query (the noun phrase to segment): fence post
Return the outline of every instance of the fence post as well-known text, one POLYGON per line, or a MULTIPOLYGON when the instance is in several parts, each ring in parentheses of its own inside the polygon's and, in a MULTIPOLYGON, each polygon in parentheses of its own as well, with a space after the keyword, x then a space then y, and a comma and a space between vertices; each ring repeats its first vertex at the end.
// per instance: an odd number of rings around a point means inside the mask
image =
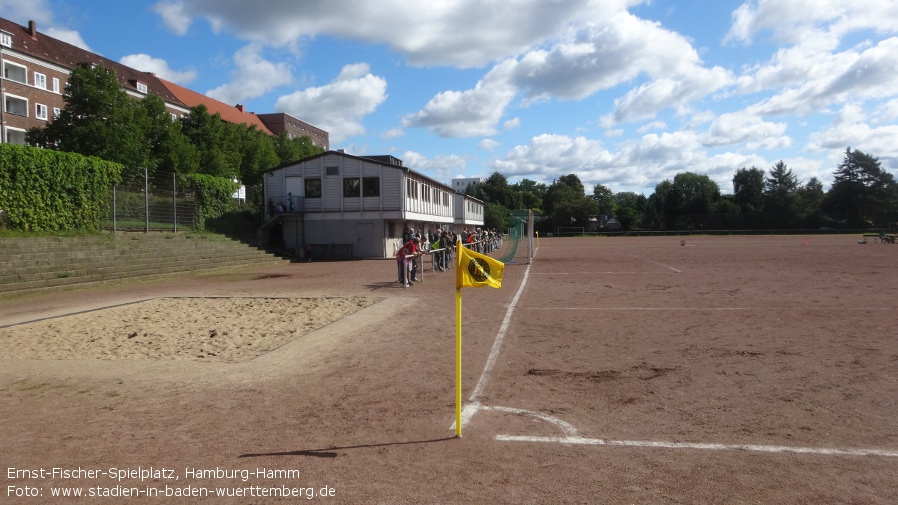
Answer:
POLYGON ((172 172, 173 180, 173 215, 174 233, 177 233, 177 199, 176 178, 176 174, 172 172))
POLYGON ((149 233, 149 203, 148 180, 148 172, 146 168, 144 169, 145 181, 144 193, 145 201, 145 233, 149 233))
POLYGON ((112 211, 113 229, 113 233, 116 233, 117 229, 117 222, 116 218, 117 212, 117 206, 116 193, 117 185, 113 185, 113 192, 112 211))

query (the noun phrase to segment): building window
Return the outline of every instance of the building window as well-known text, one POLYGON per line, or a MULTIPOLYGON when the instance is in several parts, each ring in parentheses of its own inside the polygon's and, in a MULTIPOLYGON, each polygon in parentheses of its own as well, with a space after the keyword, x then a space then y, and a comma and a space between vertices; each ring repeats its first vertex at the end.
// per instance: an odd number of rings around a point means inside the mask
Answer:
POLYGON ((46 105, 40 104, 35 104, 35 119, 48 120, 48 109, 46 105))
POLYGON ((5 79, 25 84, 27 84, 27 71, 25 67, 8 61, 3 61, 3 75, 5 79))
POLYGON ((6 143, 11 144, 22 145, 26 145, 25 136, 26 138, 26 132, 23 130, 15 129, 8 127, 4 129, 6 136, 6 143))
POLYGON ((35 72, 34 75, 34 86, 40 89, 46 89, 46 76, 47 75, 35 72))
POLYGON ((26 99, 12 95, 6 94, 4 97, 4 112, 27 117, 28 113, 28 102, 26 99))
POLYGON ((52 88, 53 92, 59 93, 60 91, 60 80, 57 78, 53 78, 52 81, 52 88))
POLYGON ((330 176, 335 176, 339 175, 339 167, 337 166, 329 166, 325 167, 325 175, 330 176))
POLYGON ((0 45, 4 46, 5 47, 12 47, 12 35, 6 32, 2 32, 1 34, 0 32, 0 45))
POLYGON ((348 198, 360 196, 360 178, 343 178, 343 196, 348 198))
POLYGON ((57 108, 54 108, 53 110, 54 116, 53 114, 53 119, 57 119, 60 115, 61 113, 61 109, 57 108))
POLYGON ((322 193, 321 188, 321 178, 307 178, 304 183, 305 185, 305 198, 321 198, 322 193))
POLYGON ((146 94, 148 90, 147 86, 146 84, 139 81, 136 82, 136 87, 138 92, 146 94))
POLYGON ((364 177, 362 182, 363 192, 364 197, 380 197, 380 181, 379 177, 364 177))

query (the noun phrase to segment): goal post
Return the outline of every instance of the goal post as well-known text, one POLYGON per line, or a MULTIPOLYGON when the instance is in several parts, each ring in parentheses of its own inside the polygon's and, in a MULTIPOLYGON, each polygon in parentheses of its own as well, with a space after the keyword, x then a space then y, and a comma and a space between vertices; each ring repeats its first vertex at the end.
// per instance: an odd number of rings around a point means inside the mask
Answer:
POLYGON ((512 222, 507 235, 508 247, 502 258, 498 259, 504 263, 517 263, 516 256, 525 255, 527 264, 529 263, 534 253, 534 222, 532 210, 516 210, 512 212, 512 222), (519 243, 526 238, 523 251, 518 251, 519 243))

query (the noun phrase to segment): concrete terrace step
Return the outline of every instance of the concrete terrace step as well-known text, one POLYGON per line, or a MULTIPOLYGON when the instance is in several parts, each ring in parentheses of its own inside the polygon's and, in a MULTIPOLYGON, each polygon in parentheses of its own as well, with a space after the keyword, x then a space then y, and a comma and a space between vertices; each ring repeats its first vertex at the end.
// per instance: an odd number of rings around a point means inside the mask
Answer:
POLYGON ((288 261, 278 256, 237 241, 217 236, 162 233, 151 234, 135 233, 119 233, 72 237, 0 238, 0 298, 26 293, 70 288, 76 286, 133 278, 159 277, 181 273, 239 266, 276 264, 288 261))

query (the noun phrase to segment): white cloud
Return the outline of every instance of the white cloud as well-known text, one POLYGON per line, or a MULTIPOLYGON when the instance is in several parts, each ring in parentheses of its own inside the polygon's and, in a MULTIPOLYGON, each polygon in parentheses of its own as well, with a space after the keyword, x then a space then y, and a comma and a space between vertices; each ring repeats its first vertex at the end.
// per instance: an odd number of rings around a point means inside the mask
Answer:
POLYGON ((518 128, 521 124, 521 120, 519 117, 515 117, 504 122, 503 125, 503 129, 506 131, 512 130, 518 128))
POLYGON ((859 149, 870 155, 890 160, 898 160, 898 145, 895 141, 898 136, 898 125, 888 125, 874 128, 864 123, 841 123, 823 131, 812 134, 807 149, 813 151, 843 150, 848 147, 859 149))
POLYGON ((249 99, 260 96, 279 87, 290 83, 293 77, 289 65, 285 63, 274 63, 265 59, 261 53, 262 49, 260 45, 252 44, 239 49, 234 55, 234 61, 236 68, 233 73, 233 78, 231 82, 210 90, 205 94, 222 102, 232 104, 243 103, 249 99))
POLYGON ((401 137, 405 135, 405 129, 397 127, 390 129, 383 134, 381 138, 387 139, 391 139, 401 137))
POLYGON ((751 107, 753 113, 761 115, 784 115, 789 114, 806 115, 817 112, 832 105, 855 99, 886 98, 894 95, 898 85, 898 37, 892 37, 866 49, 862 52, 848 51, 832 55, 819 55, 814 58, 813 70, 807 67, 803 69, 808 76, 797 86, 786 88, 751 107))
POLYGON ((478 144, 478 148, 482 150, 490 151, 491 152, 495 150, 501 144, 497 141, 492 139, 483 139, 478 144))
POLYGON ((654 121, 646 124, 636 130, 640 134, 644 134, 652 130, 664 130, 667 126, 664 121, 654 121))
POLYGON ((153 73, 162 78, 181 85, 186 85, 193 81, 197 76, 196 71, 191 70, 180 72, 171 69, 166 61, 158 58, 154 58, 147 54, 136 54, 123 57, 119 60, 119 63, 141 71, 153 73))
POLYGON ((386 90, 387 84, 385 79, 371 74, 367 64, 346 65, 336 80, 324 86, 308 88, 279 98, 275 105, 276 110, 285 112, 316 125, 329 132, 332 143, 338 143, 349 137, 365 133, 365 128, 361 123, 362 118, 376 110, 387 98, 386 90))
POLYGON ((744 2, 733 14, 733 24, 724 39, 725 42, 738 41, 750 42, 757 33, 770 32, 776 40, 794 44, 801 41, 814 31, 825 31, 837 37, 841 37, 853 31, 868 29, 881 33, 893 33, 898 31, 898 4, 892 0, 868 0, 861 2, 854 0, 758 0, 744 2))
POLYGON ((490 163, 491 168, 509 177, 521 176, 545 182, 550 182, 560 176, 578 172, 601 171, 611 167, 612 155, 602 147, 602 143, 582 137, 573 138, 563 135, 542 134, 531 139, 530 144, 517 146, 502 159, 494 160, 490 163))
POLYGON ((63 41, 87 51, 94 52, 83 39, 81 35, 78 31, 74 30, 52 27, 50 27, 44 31, 47 35, 56 39, 63 41))
POLYGON ((619 12, 631 4, 643 3, 639 0, 509 0, 485 3, 479 0, 454 0, 424 3, 414 0, 383 0, 376 2, 359 2, 355 0, 304 0, 300 7, 296 3, 277 0, 263 0, 249 4, 240 0, 164 0, 156 4, 156 10, 175 33, 184 32, 190 19, 200 17, 210 22, 215 30, 231 32, 244 39, 279 46, 288 45, 302 39, 325 36, 354 40, 369 44, 385 45, 392 51, 406 56, 411 65, 448 65, 460 67, 478 67, 522 52, 553 37, 569 25, 583 19, 601 19, 611 12, 619 12))
POLYGON ((437 134, 446 137, 463 138, 496 134, 497 125, 506 107, 515 95, 515 89, 501 79, 492 78, 488 75, 485 79, 480 81, 473 89, 461 92, 455 91, 447 91, 440 93, 430 100, 421 111, 403 117, 403 127, 425 127, 437 134))
POLYGON ((155 4, 152 8, 162 19, 165 25, 174 33, 178 35, 185 35, 189 29, 192 19, 187 13, 182 2, 174 0, 164 0, 155 4))
POLYGON ((434 178, 440 181, 448 184, 452 177, 452 173, 458 173, 463 172, 466 167, 467 163, 465 159, 458 155, 440 155, 433 157, 428 157, 413 151, 408 151, 399 156, 403 161, 403 165, 417 171, 429 171, 436 174, 434 178))
POLYGON ((784 135, 788 124, 782 122, 778 123, 766 122, 760 117, 744 112, 724 113, 713 121, 709 128, 702 136, 702 144, 707 147, 718 147, 745 144, 750 149, 785 147, 791 146, 791 140, 784 135))

